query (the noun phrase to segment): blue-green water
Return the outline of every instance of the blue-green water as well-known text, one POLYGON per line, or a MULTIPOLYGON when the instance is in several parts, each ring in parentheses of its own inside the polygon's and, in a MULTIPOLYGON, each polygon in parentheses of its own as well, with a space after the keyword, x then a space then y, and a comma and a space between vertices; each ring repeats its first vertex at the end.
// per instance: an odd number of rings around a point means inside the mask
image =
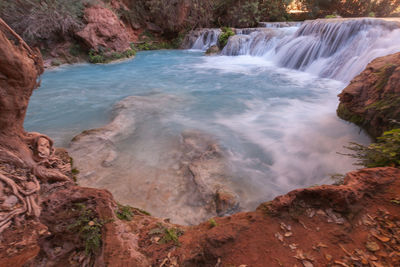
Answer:
MULTIPOLYGON (((182 196, 188 189, 175 186, 174 175, 168 172, 172 169, 177 169, 181 158, 170 155, 171 151, 179 150, 181 132, 192 131, 206 134, 222 147, 229 169, 227 186, 239 196, 241 210, 253 209, 260 203, 295 188, 330 182, 329 174, 343 173, 354 168, 352 161, 338 154, 349 141, 368 142, 366 136, 360 133, 358 128, 336 118, 337 95, 346 85, 337 81, 319 78, 306 73, 276 67, 266 59, 248 56, 230 57, 221 56, 207 57, 198 51, 163 51, 139 52, 134 60, 106 65, 86 65, 64 66, 55 70, 47 71, 42 77, 42 85, 32 96, 25 124, 27 130, 45 133, 55 140, 57 145, 67 147, 73 137, 86 129, 102 127, 118 116, 118 121, 107 128, 118 156, 109 167, 93 165, 88 152, 72 153, 82 169, 80 184, 108 188, 118 200, 149 210, 155 215, 172 217, 175 222, 192 223, 214 214, 208 213, 201 218, 187 219, 193 215, 189 211, 195 205, 182 196), (113 111, 114 104, 124 99, 128 105, 113 111), (128 95, 140 97, 125 99, 128 95), (158 197, 165 192, 165 197, 158 197)), ((101 139, 98 143, 84 144, 85 149, 101 144, 101 139)))

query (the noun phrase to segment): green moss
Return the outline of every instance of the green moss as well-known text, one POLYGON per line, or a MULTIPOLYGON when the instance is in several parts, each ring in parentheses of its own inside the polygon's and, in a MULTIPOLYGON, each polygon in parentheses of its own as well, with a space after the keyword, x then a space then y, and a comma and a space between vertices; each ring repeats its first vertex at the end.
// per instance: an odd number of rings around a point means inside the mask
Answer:
POLYGON ((80 173, 78 169, 74 168, 71 170, 71 173, 74 175, 76 175, 80 173))
POLYGON ((148 42, 138 43, 134 45, 135 50, 140 51, 158 50, 167 49, 172 49, 176 48, 173 43, 164 41, 160 42, 154 41, 150 42, 148 42))
POLYGON ((396 68, 396 66, 392 64, 388 64, 383 67, 376 72, 374 73, 378 78, 375 84, 375 88, 378 92, 383 90, 387 83, 390 77, 393 73, 396 68))
POLYGON ((218 225, 215 220, 216 219, 211 218, 209 221, 209 223, 212 228, 217 226, 218 225))
POLYGON ((85 246, 85 250, 86 254, 95 254, 100 248, 102 243, 102 239, 101 230, 105 222, 96 217, 96 215, 91 209, 87 208, 85 204, 81 203, 76 203, 73 211, 78 211, 78 216, 75 221, 66 228, 72 231, 78 233, 80 239, 84 242, 85 246))
POLYGON ((337 115, 341 118, 345 120, 353 123, 357 125, 362 126, 364 123, 364 118, 359 115, 353 113, 342 103, 340 103, 337 110, 337 115))
POLYGON ((124 206, 120 204, 118 204, 118 207, 116 211, 115 212, 118 219, 127 221, 131 221, 133 217, 133 208, 129 206, 128 205, 124 206))
POLYGON ((172 242, 177 246, 181 245, 180 244, 179 241, 179 237, 184 233, 181 229, 177 228, 168 228, 159 223, 157 227, 149 231, 149 235, 161 235, 161 238, 159 242, 161 244, 166 244, 172 242))
POLYGON ((148 216, 150 216, 152 215, 148 212, 142 209, 136 208, 134 209, 141 213, 148 216))
POLYGON ((225 27, 222 28, 222 33, 220 35, 218 39, 220 49, 223 49, 226 45, 227 44, 230 37, 235 35, 234 31, 231 28, 225 27))

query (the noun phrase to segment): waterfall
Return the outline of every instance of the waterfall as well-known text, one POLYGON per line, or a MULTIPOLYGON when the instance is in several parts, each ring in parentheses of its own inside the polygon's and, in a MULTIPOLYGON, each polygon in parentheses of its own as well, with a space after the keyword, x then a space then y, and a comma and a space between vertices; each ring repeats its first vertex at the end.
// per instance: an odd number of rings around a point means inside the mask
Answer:
MULTIPOLYGON (((262 57, 273 62, 278 66, 308 72, 323 77, 331 78, 347 82, 363 70, 369 62, 376 58, 400 51, 400 19, 358 18, 352 19, 322 19, 297 23, 260 23, 259 28, 245 29, 236 29, 236 35, 230 38, 221 55, 232 56, 248 55, 262 57)), ((202 29, 191 48, 205 50, 217 41, 217 36, 221 32, 217 29, 202 29)))
POLYGON ((186 49, 195 49, 205 51, 212 46, 217 44, 219 35, 221 34, 221 30, 219 29, 201 29, 192 31, 184 39, 182 47, 186 49))
POLYGON ((341 19, 309 21, 303 24, 290 39, 277 45, 275 49, 276 59, 279 65, 284 67, 306 71, 324 77, 332 78, 348 82, 365 68, 367 64, 375 58, 400 51, 400 22, 388 21, 381 19, 341 19))

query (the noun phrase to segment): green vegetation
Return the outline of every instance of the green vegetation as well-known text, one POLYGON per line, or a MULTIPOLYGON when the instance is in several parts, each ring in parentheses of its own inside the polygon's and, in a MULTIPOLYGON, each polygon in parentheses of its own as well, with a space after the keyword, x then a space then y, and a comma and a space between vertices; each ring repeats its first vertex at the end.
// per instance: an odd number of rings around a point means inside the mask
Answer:
POLYGON ((118 219, 127 221, 131 221, 133 218, 133 208, 129 206, 128 205, 124 206, 120 204, 118 204, 118 207, 116 211, 115 212, 118 219))
POLYGON ((181 229, 177 228, 168 228, 159 223, 157 227, 149 231, 149 235, 161 235, 161 239, 159 241, 160 244, 166 244, 172 242, 177 246, 181 245, 180 244, 179 241, 179 237, 184 233, 181 229))
POLYGON ((80 45, 78 44, 74 44, 69 48, 69 52, 72 56, 76 57, 78 56, 82 53, 82 49, 80 45))
POLYGON ((209 221, 209 223, 212 228, 217 226, 218 225, 215 220, 216 219, 211 218, 209 221))
POLYGON ((91 254, 95 254, 101 246, 102 239, 101 230, 105 223, 105 222, 96 217, 96 215, 91 209, 87 208, 84 204, 80 203, 76 203, 73 211, 78 211, 79 215, 75 222, 69 225, 67 229, 77 233, 82 241, 84 242, 85 246, 85 251, 87 255, 91 254))
POLYGON ((150 216, 152 215, 148 212, 142 209, 136 208, 134 209, 141 213, 148 216, 150 216))
POLYGON ((77 168, 73 168, 71 171, 72 174, 75 175, 79 174, 80 173, 78 169, 77 168))
POLYGON ((228 43, 229 37, 234 36, 235 34, 232 29, 227 27, 223 27, 222 29, 222 33, 220 35, 218 39, 219 45, 219 46, 222 50, 226 45, 228 43))
POLYGON ((393 130, 385 132, 382 136, 377 138, 377 142, 372 144, 368 146, 361 145, 356 143, 350 143, 350 146, 346 147, 355 153, 349 154, 345 154, 358 160, 357 165, 360 165, 371 168, 374 167, 383 167, 387 166, 396 167, 400 167, 400 129, 393 129, 393 130))
POLYGON ((121 53, 115 52, 109 53, 103 52, 101 49, 99 52, 92 49, 89 52, 89 62, 94 64, 98 64, 107 63, 116 60, 133 57, 135 54, 136 56, 136 51, 133 49, 129 49, 121 53))
MULTIPOLYGON (((209 27, 218 27, 225 25, 231 27, 255 27, 259 21, 284 21, 289 19, 287 8, 294 0, 250 0, 246 1, 240 0, 173 0, 169 1, 157 0, 125 0, 124 2, 129 9, 121 7, 117 10, 112 8, 109 0, 22 0, 14 1, 0 0, 0 16, 31 45, 35 45, 68 39, 75 37, 75 33, 81 29, 85 23, 83 16, 85 7, 93 5, 100 5, 113 11, 116 15, 135 29, 151 28, 153 32, 169 41, 177 39, 181 33, 194 28, 209 27)), ((364 0, 362 4, 357 0, 299 0, 299 3, 310 19, 328 16, 336 12, 346 17, 365 16, 387 16, 398 11, 400 0, 364 0)), ((75 50, 70 55, 76 55, 75 50)))
POLYGON ((390 78, 396 68, 396 66, 392 64, 387 64, 376 72, 374 73, 377 77, 378 79, 375 85, 376 90, 378 91, 382 91, 386 85, 390 78))
POLYGON ((336 14, 329 14, 331 15, 326 15, 325 18, 328 19, 336 18, 341 17, 336 14))
POLYGON ((359 115, 353 113, 342 103, 340 103, 338 108, 337 111, 337 115, 341 118, 345 120, 349 121, 357 125, 362 126, 364 122, 364 118, 359 115))

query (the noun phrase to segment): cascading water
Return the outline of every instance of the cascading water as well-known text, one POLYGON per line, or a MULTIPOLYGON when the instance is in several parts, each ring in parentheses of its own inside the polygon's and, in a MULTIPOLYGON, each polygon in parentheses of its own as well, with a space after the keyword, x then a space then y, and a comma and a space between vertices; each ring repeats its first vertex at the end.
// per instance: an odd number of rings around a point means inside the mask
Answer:
MULTIPOLYGON (((331 182, 330 174, 345 173, 354 168, 352 160, 338 154, 349 152, 342 148, 350 142, 367 143, 368 139, 358 128, 342 121, 336 117, 337 95, 344 87, 345 83, 375 57, 399 51, 399 30, 396 22, 366 19, 356 20, 320 20, 299 25, 267 25, 263 28, 249 29, 236 29, 237 36, 231 37, 222 54, 239 56, 205 56, 197 50, 170 50, 139 52, 134 60, 105 65, 87 65, 65 66, 45 73, 42 78, 42 87, 34 93, 30 103, 25 126, 27 130, 43 132, 55 139, 57 145, 67 146, 76 166, 80 170, 78 181, 80 185, 109 189, 119 202, 148 210, 155 216, 171 218, 173 222, 191 224, 200 222, 217 215, 229 214, 236 211, 254 209, 262 202, 296 188, 331 182), (224 203, 217 203, 221 193, 224 203), (321 77, 333 77, 337 80, 321 77)), ((217 42, 220 29, 202 29, 193 32, 185 38, 185 47, 204 50, 217 42)))
POLYGON ((375 58, 400 51, 400 20, 363 18, 359 19, 324 19, 312 21, 307 21, 301 24, 263 23, 264 28, 248 29, 236 29, 237 35, 230 38, 221 55, 231 56, 248 55, 261 56, 273 62, 279 66, 308 72, 318 76, 332 78, 346 82, 350 81, 353 77, 362 71, 369 62, 375 58))
POLYGON ((183 42, 183 48, 188 48, 200 50, 205 51, 212 46, 217 44, 219 35, 221 34, 221 30, 219 29, 200 29, 198 30, 192 31, 183 42))

